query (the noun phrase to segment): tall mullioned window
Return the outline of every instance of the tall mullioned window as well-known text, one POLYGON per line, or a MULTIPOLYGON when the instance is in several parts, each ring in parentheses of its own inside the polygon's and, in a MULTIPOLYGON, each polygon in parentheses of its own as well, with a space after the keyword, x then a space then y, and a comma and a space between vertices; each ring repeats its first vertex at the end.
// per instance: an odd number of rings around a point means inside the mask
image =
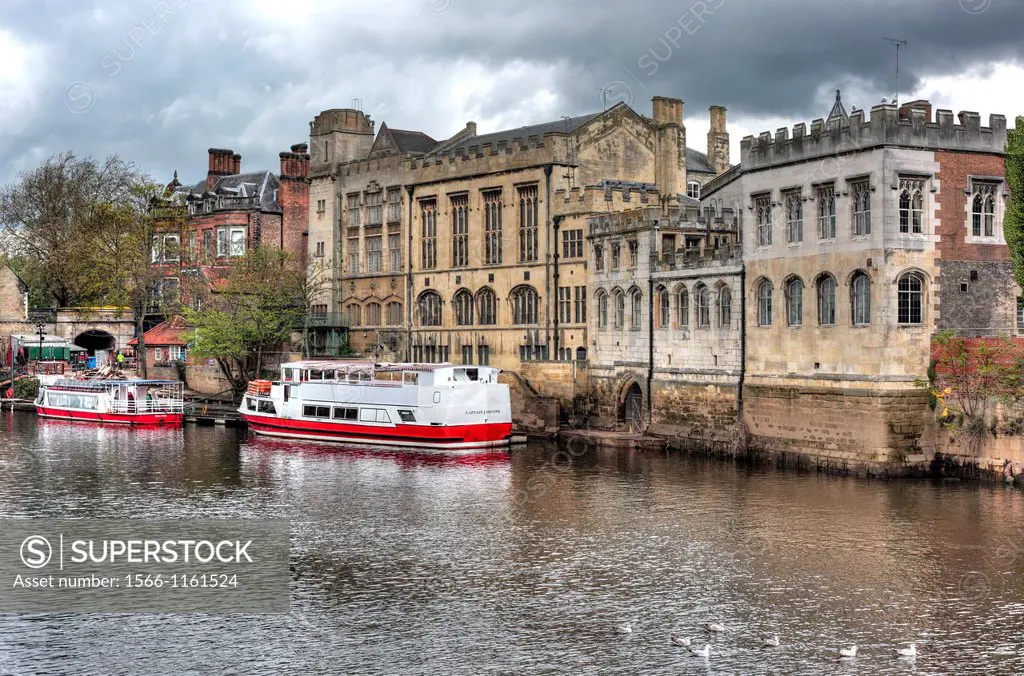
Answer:
POLYGON ((851 285, 851 303, 852 323, 855 325, 866 325, 870 324, 871 289, 870 279, 864 272, 857 272, 854 276, 851 285))
POLYGON ((766 327, 772 325, 772 295, 773 295, 771 283, 767 280, 762 280, 758 286, 757 291, 757 320, 759 326, 766 327))
POLYGON ((791 327, 798 327, 802 325, 803 293, 803 282, 798 278, 792 278, 786 285, 785 290, 786 294, 787 324, 791 327))
POLYGON ((455 295, 453 299, 453 303, 455 314, 456 325, 460 326, 473 325, 474 301, 472 294, 466 289, 461 289, 455 295))
POLYGON ((366 224, 371 226, 374 225, 381 225, 383 221, 383 194, 379 191, 367 193, 366 198, 367 213, 366 224))
POLYGON ((819 277, 818 284, 818 323, 822 326, 833 326, 836 322, 836 300, 835 296, 836 288, 836 283, 834 278, 826 274, 819 277))
POLYGON ((871 234, 871 196, 869 182, 866 180, 854 182, 851 186, 851 191, 853 198, 854 214, 853 234, 858 236, 871 234))
POLYGON ((901 177, 899 181, 899 233, 923 234, 924 230, 923 220, 924 188, 924 179, 916 178, 901 177))
POLYGON ((583 229, 575 229, 573 230, 562 230, 562 258, 577 258, 583 255, 583 229))
POLYGON ((907 325, 923 324, 924 281, 921 275, 914 272, 903 274, 897 281, 898 297, 898 323, 907 325))
POLYGON ((383 270, 382 236, 378 235, 366 237, 366 252, 367 272, 379 272, 383 270))
POLYGON ((725 286, 720 286, 718 292, 718 326, 721 328, 729 328, 731 325, 731 315, 732 301, 731 290, 725 286))
POLYGON ((784 194, 784 200, 787 224, 787 243, 798 243, 803 241, 803 203, 800 191, 792 191, 784 194))
POLYGON ((402 262, 401 234, 388 234, 388 246, 390 265, 390 270, 393 272, 401 271, 403 267, 402 262))
POLYGON ((523 285, 512 290, 510 297, 512 303, 513 315, 513 324, 518 325, 525 325, 536 324, 538 321, 539 298, 535 289, 528 285, 523 285))
POLYGON ((518 188, 519 216, 519 262, 533 262, 538 260, 539 256, 538 223, 539 210, 538 205, 538 189, 536 185, 518 188))
POLYGON ((754 198, 754 209, 756 216, 756 238, 757 246, 767 246, 772 244, 772 212, 771 199, 769 195, 762 195, 754 198))
POLYGON ((710 295, 707 287, 702 282, 694 288, 696 323, 699 328, 706 328, 710 327, 710 295))
POLYGON ((995 215, 996 211, 996 195, 999 188, 999 184, 987 181, 971 181, 972 192, 971 205, 971 234, 975 237, 996 237, 995 215))
POLYGON ((835 191, 834 184, 829 184, 816 187, 816 197, 818 213, 818 223, 819 239, 826 240, 836 238, 836 214, 835 191))
POLYGON ((489 288, 484 288, 477 293, 476 302, 477 300, 478 320, 480 325, 496 325, 497 300, 494 291, 489 288))
POLYGON ((502 190, 492 190, 483 193, 485 230, 484 236, 485 252, 484 265, 500 265, 503 259, 502 250, 502 190))
POLYGON ((442 326, 442 306, 440 297, 436 292, 428 291, 420 295, 417 308, 421 326, 442 326))
POLYGON ((401 188, 389 188, 387 191, 387 223, 398 223, 401 219, 401 188))
POLYGON ((436 200, 431 199, 421 201, 421 268, 427 270, 436 268, 437 260, 437 211, 436 200))
POLYGON ((468 205, 468 195, 461 195, 450 198, 452 233, 452 267, 464 267, 469 265, 468 205))
POLYGON ((349 227, 359 227, 361 222, 360 215, 360 193, 354 193, 347 196, 347 200, 349 223, 349 227))

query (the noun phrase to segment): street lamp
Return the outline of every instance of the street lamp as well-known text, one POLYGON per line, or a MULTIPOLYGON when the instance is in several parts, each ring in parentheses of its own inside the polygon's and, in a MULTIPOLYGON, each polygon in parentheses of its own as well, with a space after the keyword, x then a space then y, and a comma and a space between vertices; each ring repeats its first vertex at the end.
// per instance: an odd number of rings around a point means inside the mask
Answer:
POLYGON ((44 338, 45 334, 45 330, 46 324, 41 322, 36 324, 36 332, 39 336, 39 352, 37 362, 42 361, 43 347, 44 338))

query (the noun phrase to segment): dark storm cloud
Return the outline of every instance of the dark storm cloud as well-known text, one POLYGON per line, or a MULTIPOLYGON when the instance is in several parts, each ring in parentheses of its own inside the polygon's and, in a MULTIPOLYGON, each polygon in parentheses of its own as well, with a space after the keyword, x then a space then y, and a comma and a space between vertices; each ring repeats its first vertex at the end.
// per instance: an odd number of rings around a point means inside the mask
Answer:
MULTIPOLYGON (((321 108, 347 106, 358 95, 375 117, 403 127, 419 126, 438 138, 456 132, 451 115, 437 112, 452 99, 449 91, 431 91, 424 74, 458 73, 465 63, 481 63, 494 70, 520 63, 553 74, 560 113, 577 114, 600 108, 602 87, 609 101, 625 100, 644 113, 653 94, 684 97, 689 116, 715 102, 728 106, 731 120, 777 116, 801 121, 825 114, 817 95, 822 88, 852 87, 872 97, 847 103, 867 107, 893 91, 894 52, 883 36, 907 39, 902 55, 901 91, 911 91, 922 77, 960 73, 995 62, 1024 61, 1019 29, 1024 23, 1024 3, 1017 0, 904 0, 900 2, 800 0, 647 0, 635 3, 531 0, 485 3, 466 0, 406 0, 390 3, 360 3, 173 0, 122 2, 43 2, 8 0, 0 8, 0 27, 21 43, 41 48, 42 62, 28 73, 36 100, 0 133, 0 150, 7 159, 0 180, 54 152, 71 149, 83 154, 121 153, 165 180, 176 167, 185 181, 202 178, 207 146, 229 146, 242 153, 244 168, 276 167, 276 153, 307 136, 309 119, 321 108)), ((534 94, 521 78, 516 88, 497 86, 471 105, 483 117, 496 117, 534 94)))

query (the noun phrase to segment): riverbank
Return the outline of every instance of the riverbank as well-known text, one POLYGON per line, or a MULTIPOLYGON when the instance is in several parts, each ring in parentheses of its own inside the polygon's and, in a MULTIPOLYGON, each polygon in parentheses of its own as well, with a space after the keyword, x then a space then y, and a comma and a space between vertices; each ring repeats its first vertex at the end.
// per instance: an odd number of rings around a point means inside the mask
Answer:
POLYGON ((705 458, 746 467, 871 479, 922 478, 1008 484, 1024 488, 1024 467, 1014 463, 975 455, 935 452, 931 454, 921 453, 871 462, 859 461, 829 454, 824 448, 820 456, 764 447, 737 434, 730 438, 672 434, 657 430, 639 434, 618 430, 561 428, 558 434, 559 442, 569 449, 585 447, 635 451, 662 452, 698 458, 705 458))

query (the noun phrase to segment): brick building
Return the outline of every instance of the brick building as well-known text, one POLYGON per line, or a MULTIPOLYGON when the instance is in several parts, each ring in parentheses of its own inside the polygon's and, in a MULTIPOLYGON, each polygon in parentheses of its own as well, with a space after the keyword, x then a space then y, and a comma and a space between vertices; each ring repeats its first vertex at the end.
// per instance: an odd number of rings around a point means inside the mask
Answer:
POLYGON ((699 194, 701 185, 729 166, 724 107, 713 108, 708 154, 686 148, 681 100, 656 97, 650 119, 621 104, 597 113, 481 135, 473 122, 447 140, 437 142, 422 133, 388 129, 385 124, 374 139, 374 125, 359 110, 325 110, 311 123, 310 256, 327 258, 335 272, 336 284, 317 309, 325 324, 347 325, 354 349, 402 359, 486 363, 513 370, 526 360, 587 358, 587 259, 584 241, 588 219, 598 214, 699 194))
POLYGON ((283 249, 291 253, 299 265, 306 266, 308 197, 307 177, 310 158, 306 144, 299 144, 280 154, 280 173, 264 170, 242 173, 240 156, 231 150, 212 148, 208 150, 208 171, 205 179, 193 185, 183 185, 178 181, 177 172, 165 192, 165 200, 154 206, 159 217, 152 249, 152 265, 163 276, 156 291, 157 297, 178 296, 184 277, 197 278, 212 282, 236 258, 244 255, 251 248, 260 245, 283 249))

